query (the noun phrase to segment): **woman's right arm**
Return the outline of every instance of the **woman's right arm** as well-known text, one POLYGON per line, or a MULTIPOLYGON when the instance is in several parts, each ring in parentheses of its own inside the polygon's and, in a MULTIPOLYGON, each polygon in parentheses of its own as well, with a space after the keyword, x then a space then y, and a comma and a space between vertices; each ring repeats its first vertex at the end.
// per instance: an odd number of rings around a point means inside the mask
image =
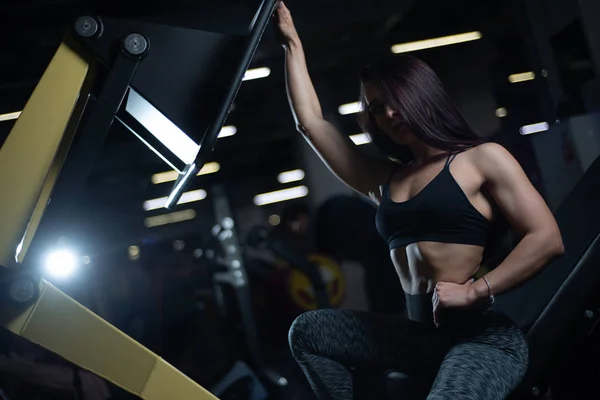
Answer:
POLYGON ((355 190, 367 196, 374 194, 379 197, 378 187, 388 178, 393 163, 371 158, 359 151, 348 136, 344 135, 332 124, 324 119, 321 107, 313 84, 309 75, 302 44, 295 30, 289 11, 282 2, 277 11, 278 23, 280 32, 283 37, 286 54, 286 77, 288 97, 297 127, 330 170, 341 180, 355 190))

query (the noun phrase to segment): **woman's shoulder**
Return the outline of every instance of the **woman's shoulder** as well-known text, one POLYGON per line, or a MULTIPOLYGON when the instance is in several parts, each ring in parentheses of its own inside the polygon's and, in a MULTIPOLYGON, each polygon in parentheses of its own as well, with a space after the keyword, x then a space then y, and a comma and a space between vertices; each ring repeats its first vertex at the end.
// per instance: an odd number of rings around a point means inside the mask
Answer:
POLYGON ((480 172, 484 175, 496 170, 500 170, 518 165, 518 163, 512 154, 503 146, 494 142, 486 142, 473 147, 465 152, 470 163, 480 172))
POLYGON ((478 164, 483 163, 481 162, 488 163, 500 162, 515 159, 506 148, 499 144, 494 142, 485 142, 472 147, 463 152, 474 162, 478 164))

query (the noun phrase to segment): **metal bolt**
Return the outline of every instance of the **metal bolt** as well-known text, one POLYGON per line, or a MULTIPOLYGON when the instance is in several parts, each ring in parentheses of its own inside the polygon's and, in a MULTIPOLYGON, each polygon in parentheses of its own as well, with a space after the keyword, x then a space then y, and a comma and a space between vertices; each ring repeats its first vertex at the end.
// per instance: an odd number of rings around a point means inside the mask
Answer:
POLYGON ((593 311, 588 309, 589 310, 585 310, 584 315, 584 317, 588 319, 592 319, 594 317, 594 313, 593 311))
POLYGON ((83 37, 92 37, 98 32, 99 28, 98 22, 93 18, 89 16, 84 16, 78 18, 75 23, 75 30, 77 34, 83 37))
POLYGON ((123 43, 125 51, 126 51, 132 55, 140 55, 147 51, 148 47, 148 42, 146 38, 140 34, 136 33, 133 33, 128 35, 125 39, 123 43))
POLYGON ((538 396, 540 395, 540 391, 538 387, 533 387, 531 391, 531 394, 534 396, 538 396))
POLYGON ((10 298, 14 301, 20 303, 25 303, 29 301, 33 298, 35 291, 34 283, 27 279, 20 278, 11 282, 9 289, 10 298))

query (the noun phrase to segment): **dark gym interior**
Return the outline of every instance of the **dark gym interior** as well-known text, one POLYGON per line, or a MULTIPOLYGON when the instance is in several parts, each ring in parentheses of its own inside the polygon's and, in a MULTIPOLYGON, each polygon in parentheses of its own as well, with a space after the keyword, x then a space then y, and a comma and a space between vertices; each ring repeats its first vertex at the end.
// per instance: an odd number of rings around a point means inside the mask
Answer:
MULTIPOLYGON (((338 180, 298 131, 286 92, 285 54, 272 17, 279 0, 172 0, 167 2, 66 0, 4 0, 0 9, 0 206, 0 272, 0 398, 13 400, 196 399, 247 400, 308 400, 317 398, 289 349, 288 332, 293 321, 305 311, 332 308, 405 315, 405 296, 386 243, 375 228, 377 206, 338 180), (49 151, 51 125, 60 125, 72 140, 49 151), (31 175, 46 155, 63 166, 31 175), (149 372, 134 371, 147 354, 149 372), (69 109, 61 103, 76 84, 69 109), (57 175, 53 189, 44 186, 57 175), (62 70, 66 83, 57 83, 62 70)), ((366 60, 407 53, 426 61, 435 71, 466 120, 485 141, 500 144, 514 156, 557 220, 565 248, 564 254, 526 282, 497 296, 496 310, 509 316, 523 331, 529 345, 529 370, 510 399, 590 399, 600 397, 600 328, 600 92, 600 4, 597 0, 453 1, 431 0, 287 0, 325 119, 350 139, 359 151, 374 157, 382 155, 358 122, 359 72, 366 60)), ((409 386, 416 384, 395 370, 356 376, 356 399, 419 399, 409 386)), ((503 250, 481 267, 492 270, 515 246, 519 236, 509 230, 498 240, 503 250)))

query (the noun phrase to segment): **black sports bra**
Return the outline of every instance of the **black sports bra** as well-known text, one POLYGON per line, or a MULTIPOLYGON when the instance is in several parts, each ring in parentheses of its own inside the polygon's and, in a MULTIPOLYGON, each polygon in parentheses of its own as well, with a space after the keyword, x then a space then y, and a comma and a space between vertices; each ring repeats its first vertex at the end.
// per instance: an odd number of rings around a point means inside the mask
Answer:
POLYGON ((389 182, 382 186, 382 200, 376 213, 376 225, 380 234, 388 243, 390 250, 416 242, 427 241, 485 246, 491 223, 470 202, 452 175, 449 167, 455 156, 450 154, 442 171, 414 197, 404 202, 399 203, 392 201, 389 191, 389 182))

